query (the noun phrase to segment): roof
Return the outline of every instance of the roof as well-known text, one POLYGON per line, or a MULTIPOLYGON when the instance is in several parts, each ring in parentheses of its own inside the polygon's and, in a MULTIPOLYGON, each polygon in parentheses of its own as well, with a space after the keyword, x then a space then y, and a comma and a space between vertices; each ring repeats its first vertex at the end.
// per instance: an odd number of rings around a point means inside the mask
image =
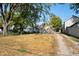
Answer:
POLYGON ((72 17, 68 19, 65 23, 66 27, 70 27, 71 26, 78 22, 79 22, 79 17, 78 17, 74 15, 72 15, 72 17))
POLYGON ((79 22, 76 22, 76 23, 69 27, 68 28, 72 27, 77 24, 79 24, 79 22))
POLYGON ((70 20, 72 18, 79 18, 78 16, 72 15, 69 19, 64 22, 66 22, 70 20))

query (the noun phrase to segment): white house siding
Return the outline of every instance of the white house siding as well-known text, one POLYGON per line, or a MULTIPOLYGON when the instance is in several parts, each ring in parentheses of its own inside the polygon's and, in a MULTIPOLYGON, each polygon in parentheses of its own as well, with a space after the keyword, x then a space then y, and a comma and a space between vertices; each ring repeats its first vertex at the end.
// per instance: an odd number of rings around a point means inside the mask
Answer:
POLYGON ((71 18, 67 21, 65 23, 65 29, 68 27, 72 26, 74 23, 79 22, 79 18, 71 17, 73 18, 71 18))

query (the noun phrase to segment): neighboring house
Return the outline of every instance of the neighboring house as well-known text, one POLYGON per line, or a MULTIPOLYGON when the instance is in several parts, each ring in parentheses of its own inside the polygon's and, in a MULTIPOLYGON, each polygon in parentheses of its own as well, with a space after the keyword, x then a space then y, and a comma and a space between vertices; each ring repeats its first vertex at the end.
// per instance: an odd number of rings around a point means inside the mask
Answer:
POLYGON ((70 19, 67 20, 69 21, 64 22, 64 32, 70 35, 72 35, 78 37, 79 37, 79 17, 73 15, 70 19))
POLYGON ((39 27, 37 26, 34 28, 30 26, 27 26, 24 30, 24 32, 35 33, 39 33, 39 27))
POLYGON ((25 29, 23 30, 26 32, 33 32, 33 28, 30 26, 29 26, 25 29))
POLYGON ((49 33, 49 34, 53 33, 53 27, 50 25, 44 23, 43 25, 42 23, 39 27, 40 31, 40 33, 49 33))
POLYGON ((50 34, 53 33, 54 28, 53 27, 53 26, 47 24, 44 26, 44 30, 48 33, 50 34))

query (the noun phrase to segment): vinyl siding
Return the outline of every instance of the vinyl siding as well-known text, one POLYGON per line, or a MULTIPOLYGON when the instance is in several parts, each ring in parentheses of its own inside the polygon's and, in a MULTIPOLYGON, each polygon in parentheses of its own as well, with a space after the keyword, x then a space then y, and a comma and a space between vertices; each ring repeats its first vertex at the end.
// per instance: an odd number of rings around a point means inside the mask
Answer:
POLYGON ((78 27, 79 23, 75 24, 74 26, 67 28, 68 34, 78 37, 79 37, 79 25, 78 27))

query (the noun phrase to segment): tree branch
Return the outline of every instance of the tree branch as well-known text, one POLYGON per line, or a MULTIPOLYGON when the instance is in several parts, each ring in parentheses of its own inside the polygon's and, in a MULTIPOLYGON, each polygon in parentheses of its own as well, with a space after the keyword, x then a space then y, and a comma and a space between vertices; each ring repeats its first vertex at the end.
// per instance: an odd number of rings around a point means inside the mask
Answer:
POLYGON ((17 4, 10 4, 10 7, 8 15, 7 22, 12 19, 12 13, 14 12, 16 5, 17 4))
POLYGON ((2 16, 5 21, 5 18, 3 10, 3 4, 2 3, 0 4, 1 14, 2 16))

